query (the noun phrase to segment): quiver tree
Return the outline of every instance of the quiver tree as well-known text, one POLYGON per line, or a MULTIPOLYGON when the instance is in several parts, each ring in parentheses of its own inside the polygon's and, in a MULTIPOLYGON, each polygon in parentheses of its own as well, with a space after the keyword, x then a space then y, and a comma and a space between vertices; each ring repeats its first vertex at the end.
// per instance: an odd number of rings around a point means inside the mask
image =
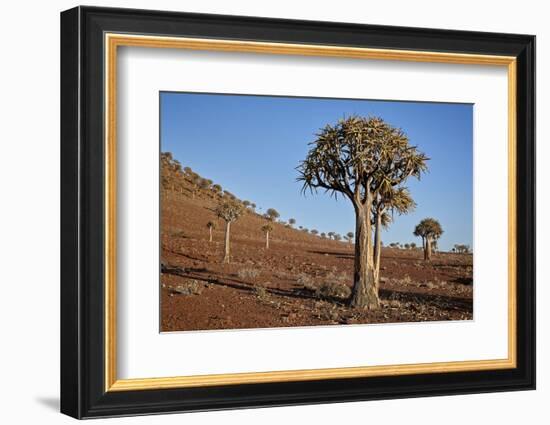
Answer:
POLYGON ((296 224, 296 220, 294 218, 290 218, 288 221, 289 225, 292 227, 296 224))
POLYGON ((231 193, 230 191, 226 190, 224 190, 223 193, 224 193, 224 197, 225 197, 231 200, 236 200, 236 196, 231 193))
POLYGON ((374 275, 376 288, 379 286, 380 274, 381 246, 381 227, 386 228, 390 225, 394 213, 401 215, 411 212, 417 206, 412 198, 410 193, 406 187, 390 187, 388 190, 377 193, 372 204, 372 223, 374 226, 374 275))
POLYGON ((419 178, 422 172, 426 170, 427 157, 410 144, 404 132, 384 122, 381 118, 352 116, 333 125, 328 125, 319 132, 306 157, 297 168, 299 175, 298 180, 303 182, 303 191, 322 189, 335 197, 339 195, 346 197, 350 200, 354 208, 356 218, 354 280, 350 301, 350 305, 357 308, 374 309, 379 307, 378 289, 375 284, 372 232, 372 213, 373 203, 379 193, 386 193, 393 188, 399 186, 408 178, 412 176, 419 178))
POLYGON ((469 245, 459 244, 455 244, 453 248, 453 252, 462 253, 469 253, 470 249, 470 247, 469 245))
POLYGON ((174 185, 173 181, 172 164, 172 154, 169 152, 161 153, 161 180, 162 188, 166 190, 173 189, 174 185))
POLYGON ((173 156, 171 152, 162 152, 160 157, 161 159, 161 182, 164 189, 173 191, 180 187, 183 174, 182 170, 181 165, 173 156))
POLYGON ((265 247, 267 249, 269 249, 269 240, 270 232, 274 231, 273 230, 273 227, 270 223, 263 225, 261 229, 265 234, 266 238, 266 242, 265 247))
POLYGON ((192 199, 193 198, 194 199, 200 183, 202 179, 197 173, 192 172, 188 175, 188 179, 191 184, 192 199))
POLYGON ((345 237, 349 244, 351 245, 352 241, 354 237, 354 233, 350 231, 351 232, 346 233, 345 237))
POLYGON ((276 221, 280 216, 279 212, 273 208, 269 208, 266 212, 265 214, 265 218, 271 221, 276 221))
POLYGON ((217 184, 213 184, 211 189, 216 195, 220 195, 222 191, 222 189, 221 185, 217 184))
POLYGON ((422 242, 424 251, 424 260, 429 261, 431 260, 432 251, 433 243, 443 234, 443 230, 439 222, 432 218, 425 218, 416 226, 413 233, 414 235, 422 238, 422 242))
POLYGON ((229 199, 230 200, 224 200, 216 207, 215 212, 218 217, 224 220, 226 224, 225 228, 224 249, 224 256, 222 262, 227 264, 230 260, 230 233, 231 223, 235 222, 244 212, 244 208, 242 204, 233 200, 229 199))
POLYGON ((216 223, 212 221, 209 221, 206 225, 209 231, 209 242, 212 242, 213 236, 213 229, 217 228, 216 227, 216 223))
POLYGON ((212 180, 203 178, 199 178, 197 184, 198 182, 198 187, 202 190, 209 190, 212 184, 212 180))

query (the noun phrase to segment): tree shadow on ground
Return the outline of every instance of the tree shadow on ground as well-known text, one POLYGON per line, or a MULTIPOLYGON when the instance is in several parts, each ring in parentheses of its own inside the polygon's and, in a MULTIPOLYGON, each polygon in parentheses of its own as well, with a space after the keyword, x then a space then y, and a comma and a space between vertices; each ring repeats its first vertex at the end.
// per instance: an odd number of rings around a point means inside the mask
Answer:
POLYGON ((194 261, 203 262, 207 262, 208 260, 208 258, 207 257, 201 258, 197 257, 184 253, 178 252, 173 250, 169 250, 170 253, 176 256, 183 257, 194 261))
POLYGON ((313 292, 306 290, 300 284, 300 287, 287 289, 271 287, 261 285, 251 282, 246 282, 233 274, 224 274, 203 268, 195 268, 164 265, 162 269, 162 273, 201 281, 205 283, 217 285, 254 293, 260 288, 264 288, 268 293, 280 296, 304 299, 319 299, 313 292))
MULTIPOLYGON (((381 257, 382 260, 396 260, 400 262, 408 262, 415 263, 419 261, 423 261, 423 257, 407 257, 391 255, 387 255, 382 252, 381 257)), ((432 263, 428 262, 426 264, 432 265, 432 263)))
POLYGON ((393 289, 380 288, 380 297, 387 300, 398 299, 399 301, 423 304, 440 308, 457 310, 461 310, 467 312, 473 312, 473 300, 468 298, 424 293, 404 291, 393 289))
POLYGON ((465 268, 472 267, 472 264, 462 263, 431 263, 432 267, 437 268, 455 268, 460 269, 465 268))
MULTIPOLYGON (((287 289, 262 286, 252 282, 246 282, 233 274, 225 274, 209 270, 203 267, 199 268, 184 268, 176 266, 169 266, 165 265, 162 270, 164 274, 169 274, 189 279, 195 279, 210 284, 227 287, 251 293, 255 293, 260 288, 265 288, 266 292, 275 295, 279 296, 305 300, 320 300, 329 301, 335 304, 344 306, 346 304, 344 300, 334 297, 321 297, 312 290, 297 284, 292 288, 287 289)), ((473 300, 470 298, 431 294, 427 293, 401 290, 380 287, 380 298, 383 300, 393 300, 397 299, 403 302, 418 303, 439 308, 469 312, 473 312, 473 300)))
POLYGON ((451 282, 469 286, 473 284, 473 278, 471 277, 458 277, 451 280, 451 282))
POLYGON ((354 259, 354 253, 352 252, 346 253, 348 252, 330 251, 310 250, 307 251, 307 252, 320 255, 325 255, 332 256, 336 258, 345 259, 354 259))

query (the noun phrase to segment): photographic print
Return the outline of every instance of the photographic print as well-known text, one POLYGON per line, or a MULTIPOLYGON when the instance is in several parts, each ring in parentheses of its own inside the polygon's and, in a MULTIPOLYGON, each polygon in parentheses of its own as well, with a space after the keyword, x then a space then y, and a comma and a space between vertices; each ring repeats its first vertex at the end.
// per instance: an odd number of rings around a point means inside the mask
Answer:
POLYGON ((161 250, 161 332, 176 331, 458 320, 473 319, 473 252, 472 104, 463 104, 162 92, 160 96, 161 250))

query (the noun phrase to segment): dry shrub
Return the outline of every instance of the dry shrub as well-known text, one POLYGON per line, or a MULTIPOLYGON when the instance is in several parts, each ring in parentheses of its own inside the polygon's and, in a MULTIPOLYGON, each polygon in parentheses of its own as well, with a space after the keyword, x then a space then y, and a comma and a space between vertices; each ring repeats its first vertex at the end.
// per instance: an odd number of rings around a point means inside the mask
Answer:
POLYGON ((254 268, 246 267, 248 268, 243 268, 238 271, 237 274, 240 279, 247 280, 247 279, 254 280, 260 275, 260 270, 254 268))
POLYGON ((259 284, 254 287, 254 291, 257 298, 261 301, 268 301, 270 297, 266 286, 262 284, 259 284))
POLYGON ((346 285, 340 282, 330 281, 325 281, 318 287, 316 291, 316 295, 320 298, 325 299, 339 299, 344 300, 348 298, 351 294, 351 289, 346 285))
POLYGON ((184 231, 180 230, 174 230, 169 234, 173 237, 178 238, 184 238, 185 236, 185 235, 184 231))
POLYGON ((394 300, 390 300, 388 303, 390 307, 396 308, 400 308, 401 306, 401 302, 399 300, 395 299, 394 300))
POLYGON ((276 271, 275 273, 274 271, 274 276, 280 279, 288 279, 292 277, 292 275, 286 272, 282 271, 276 271))
POLYGON ((298 276, 297 283, 300 285, 304 287, 304 289, 315 292, 317 288, 317 287, 313 279, 308 275, 304 273, 302 273, 298 276))
POLYGON ((196 279, 188 279, 187 281, 172 288, 172 292, 182 295, 200 295, 205 287, 196 279))
POLYGON ((306 290, 314 294, 316 298, 327 300, 346 300, 351 294, 351 290, 345 283, 348 278, 344 275, 338 275, 332 271, 321 284, 317 284, 311 277, 305 274, 301 274, 298 279, 298 283, 302 285, 306 290))
POLYGON ((408 274, 407 274, 399 281, 402 285, 403 284, 407 285, 412 283, 412 280, 408 274))
POLYGON ((319 319, 329 321, 335 322, 339 320, 339 314, 335 306, 330 304, 322 303, 318 303, 315 305, 316 309, 316 315, 319 319))

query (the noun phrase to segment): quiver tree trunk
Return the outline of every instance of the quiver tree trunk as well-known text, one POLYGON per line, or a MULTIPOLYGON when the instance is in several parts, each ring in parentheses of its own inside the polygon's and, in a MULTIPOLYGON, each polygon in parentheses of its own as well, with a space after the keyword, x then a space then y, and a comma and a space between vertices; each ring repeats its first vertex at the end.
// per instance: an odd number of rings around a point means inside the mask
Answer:
POLYGON ((431 260, 432 252, 432 241, 430 237, 426 237, 425 244, 424 256, 424 260, 429 261, 431 260))
POLYGON ((381 248, 381 239, 380 235, 381 231, 381 213, 379 212, 376 218, 375 230, 374 245, 374 271, 375 285, 378 291, 380 279, 380 270, 381 248))
POLYGON ((212 242, 212 227, 209 227, 209 242, 212 242))
POLYGON ((224 248, 224 252, 223 263, 229 263, 230 259, 230 232, 231 222, 227 220, 226 225, 225 231, 224 248))
POLYGON ((379 302, 378 291, 375 283, 371 228, 372 228, 369 215, 370 211, 370 204, 365 207, 356 207, 355 255, 354 270, 354 281, 350 304, 353 308, 371 309, 375 309, 379 307, 379 302))
POLYGON ((269 249, 269 231, 267 231, 266 234, 266 243, 265 248, 268 249, 269 249))

